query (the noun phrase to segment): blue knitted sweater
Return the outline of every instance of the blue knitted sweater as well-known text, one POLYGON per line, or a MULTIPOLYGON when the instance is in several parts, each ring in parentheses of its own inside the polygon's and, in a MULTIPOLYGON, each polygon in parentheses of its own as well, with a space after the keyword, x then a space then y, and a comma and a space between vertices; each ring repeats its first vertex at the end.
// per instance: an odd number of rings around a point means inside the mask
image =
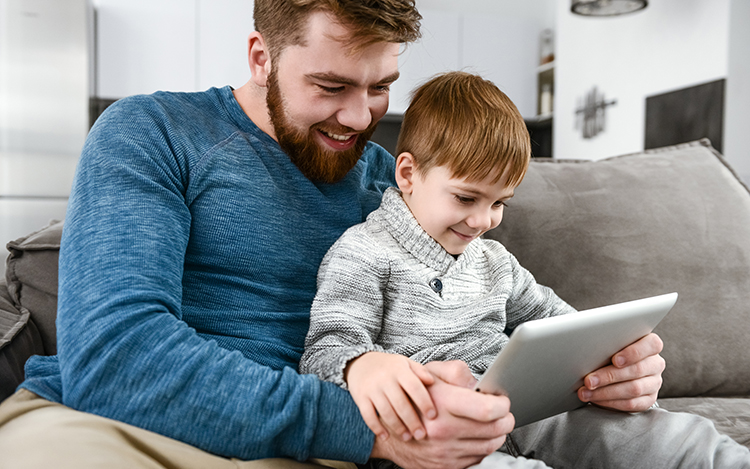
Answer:
POLYGON ((161 93, 124 99, 109 107, 91 130, 78 165, 66 217, 60 256, 58 314, 58 356, 32 358, 27 365, 24 388, 75 409, 119 420, 172 437, 216 454, 241 458, 288 457, 303 460, 314 457, 365 462, 375 441, 347 392, 312 375, 299 375, 295 371, 304 346, 319 263, 329 247, 349 227, 360 222, 379 205, 383 190, 393 184, 394 158, 370 142, 360 163, 337 184, 313 184, 299 172, 273 139, 252 124, 227 87, 199 93, 161 93))

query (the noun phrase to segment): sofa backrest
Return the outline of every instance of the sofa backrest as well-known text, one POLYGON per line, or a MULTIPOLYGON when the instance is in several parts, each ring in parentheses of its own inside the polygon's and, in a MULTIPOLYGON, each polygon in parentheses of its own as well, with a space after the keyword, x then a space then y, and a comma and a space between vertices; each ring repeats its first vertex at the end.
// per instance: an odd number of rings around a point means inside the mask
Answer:
POLYGON ((542 284, 547 285, 578 310, 675 291, 680 294, 676 305, 656 330, 666 344, 662 354, 667 363, 661 397, 747 395, 750 391, 750 349, 747 345, 750 328, 750 193, 706 140, 598 161, 533 161, 514 198, 509 201, 501 226, 484 236, 499 240, 542 284))

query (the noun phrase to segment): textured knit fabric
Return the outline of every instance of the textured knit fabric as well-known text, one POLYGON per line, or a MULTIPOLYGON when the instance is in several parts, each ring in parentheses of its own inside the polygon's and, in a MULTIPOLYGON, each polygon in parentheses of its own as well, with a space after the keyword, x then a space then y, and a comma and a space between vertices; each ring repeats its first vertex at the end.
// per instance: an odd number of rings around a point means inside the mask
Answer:
POLYGON ((548 288, 537 284, 533 276, 498 242, 479 238, 472 241, 456 259, 421 228, 396 188, 390 188, 385 193, 380 208, 369 215, 365 223, 350 228, 334 245, 323 260, 318 277, 318 291, 312 308, 305 352, 300 364, 300 372, 317 374, 322 378, 344 387, 343 371, 348 361, 368 351, 383 351, 405 355, 421 363, 438 360, 464 360, 476 376, 484 372, 507 342, 509 331, 526 321, 575 311, 548 288))
POLYGON ((327 249, 348 227, 361 222, 379 203, 385 188, 393 184, 394 160, 384 149, 369 143, 359 164, 338 184, 315 184, 305 178, 271 138, 252 123, 227 87, 200 93, 162 93, 119 100, 100 117, 87 139, 74 181, 62 239, 59 270, 58 356, 30 359, 23 388, 76 409, 129 423, 188 443, 215 454, 248 459, 284 456, 302 460, 314 457, 366 462, 374 440, 348 393, 313 376, 299 376, 295 370, 303 349, 318 266, 327 249))

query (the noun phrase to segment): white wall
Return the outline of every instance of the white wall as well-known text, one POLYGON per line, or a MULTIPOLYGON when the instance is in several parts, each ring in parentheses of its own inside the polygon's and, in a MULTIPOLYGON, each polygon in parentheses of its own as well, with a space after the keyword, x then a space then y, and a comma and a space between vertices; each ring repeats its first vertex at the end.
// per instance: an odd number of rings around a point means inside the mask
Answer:
POLYGON ((731 0, 729 34, 729 47, 728 72, 726 92, 725 111, 724 155, 745 182, 750 186, 750 27, 750 0, 731 0))
MULTIPOLYGON (((640 151, 644 148, 645 120, 645 97, 727 77, 728 67, 730 0, 654 0, 643 10, 634 14, 610 18, 590 18, 573 15, 569 10, 569 2, 560 0, 557 4, 557 58, 555 92, 554 152, 555 158, 573 158, 594 159, 640 151), (580 131, 575 128, 578 102, 594 85, 609 99, 616 98, 617 104, 606 109, 606 130, 592 139, 583 139, 580 131)), ((747 0, 733 0, 745 4, 742 9, 747 10, 747 0)), ((742 27, 747 28, 746 16, 743 21, 742 27)))

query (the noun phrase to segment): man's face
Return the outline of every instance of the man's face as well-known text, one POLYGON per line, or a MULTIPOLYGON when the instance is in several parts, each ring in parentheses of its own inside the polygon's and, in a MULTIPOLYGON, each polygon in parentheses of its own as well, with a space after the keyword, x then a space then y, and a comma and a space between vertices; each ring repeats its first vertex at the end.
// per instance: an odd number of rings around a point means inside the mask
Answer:
POLYGON ((398 61, 399 45, 394 43, 376 43, 354 53, 342 40, 348 37, 348 30, 323 13, 313 13, 310 18, 304 45, 290 45, 280 54, 268 78, 267 89, 267 103, 276 138, 281 146, 306 177, 314 181, 333 183, 341 179, 354 167, 361 156, 365 145, 388 108, 389 86, 398 76, 398 61))

